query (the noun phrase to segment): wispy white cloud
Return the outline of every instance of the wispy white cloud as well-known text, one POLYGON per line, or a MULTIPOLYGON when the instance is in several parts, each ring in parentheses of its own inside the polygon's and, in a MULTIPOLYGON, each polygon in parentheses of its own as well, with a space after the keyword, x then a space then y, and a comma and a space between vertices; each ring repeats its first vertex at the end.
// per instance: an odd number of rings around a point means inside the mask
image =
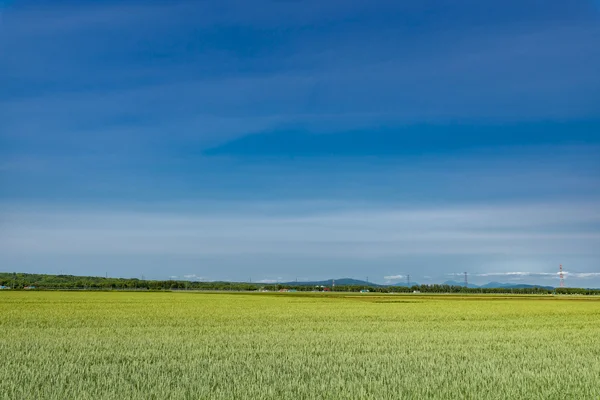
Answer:
MULTIPOLYGON (((481 277, 514 277, 518 278, 523 277, 540 277, 544 278, 547 277, 559 279, 560 277, 560 272, 539 272, 521 271, 516 272, 496 272, 482 273, 474 274, 474 276, 481 277)), ((579 273, 575 272, 563 271, 564 278, 590 279, 593 278, 600 277, 600 272, 591 272, 579 273)))
POLYGON ((182 276, 188 280, 198 281, 202 281, 206 279, 205 278, 201 276, 199 276, 195 274, 187 274, 182 276))
POLYGON ((589 279, 600 277, 600 272, 593 272, 577 273, 566 271, 564 273, 565 278, 589 279))
POLYGON ((600 277, 600 272, 592 272, 590 273, 569 273, 568 276, 581 279, 593 278, 600 277))
POLYGON ((260 283, 263 283, 268 284, 277 283, 282 281, 282 277, 275 279, 265 279, 259 280, 256 282, 260 283))
POLYGON ((554 276, 558 276, 559 272, 552 273, 550 272, 525 272, 522 271, 518 272, 495 272, 475 274, 475 276, 484 277, 500 276, 513 277, 521 277, 528 276, 535 277, 554 276))
POLYGON ((384 276, 384 279, 387 281, 395 281, 403 279, 407 278, 406 277, 405 275, 391 275, 389 276, 384 276))

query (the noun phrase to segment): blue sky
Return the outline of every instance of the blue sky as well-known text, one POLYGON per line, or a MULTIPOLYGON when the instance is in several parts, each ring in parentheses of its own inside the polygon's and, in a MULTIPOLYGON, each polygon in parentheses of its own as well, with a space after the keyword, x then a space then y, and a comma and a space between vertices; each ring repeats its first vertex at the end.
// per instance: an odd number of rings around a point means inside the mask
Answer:
POLYGON ((558 263, 565 265, 568 286, 600 286, 600 3, 593 1, 532 0, 484 2, 474 0, 249 2, 42 1, 0 2, 0 270, 162 278, 219 279, 265 281, 354 277, 383 283, 402 280, 406 274, 419 283, 441 282, 467 270, 475 283, 499 281, 558 285, 558 263))

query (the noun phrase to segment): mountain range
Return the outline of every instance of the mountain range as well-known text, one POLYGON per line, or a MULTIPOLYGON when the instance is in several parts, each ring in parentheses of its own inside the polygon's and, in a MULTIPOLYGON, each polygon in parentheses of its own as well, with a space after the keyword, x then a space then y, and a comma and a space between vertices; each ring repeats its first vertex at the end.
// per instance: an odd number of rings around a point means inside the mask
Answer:
POLYGON ((339 279, 331 279, 318 281, 288 282, 280 283, 283 285, 308 286, 332 286, 334 282, 336 286, 369 286, 373 287, 382 286, 371 282, 349 278, 343 278, 339 279))
MULTIPOLYGON (((408 285, 404 282, 392 284, 378 284, 371 282, 349 278, 342 278, 338 279, 330 279, 318 281, 286 282, 280 283, 284 285, 307 286, 331 286, 335 282, 335 286, 359 286, 376 287, 395 286, 404 287, 408 285)), ((467 288, 512 288, 517 289, 537 287, 550 290, 555 288, 551 286, 535 285, 494 282, 490 282, 482 285, 477 285, 472 283, 468 283, 467 288)), ((442 285, 457 286, 464 286, 463 282, 450 280, 442 283, 442 285)), ((419 286, 419 283, 415 282, 410 282, 410 286, 419 286)))
MULTIPOLYGON (((478 285, 470 283, 468 285, 469 288, 513 288, 517 289, 522 288, 530 288, 537 287, 550 290, 555 288, 553 286, 549 286, 526 284, 503 283, 497 282, 490 282, 483 285, 478 285)), ((451 281, 447 281, 442 284, 453 286, 464 286, 464 282, 451 281)))

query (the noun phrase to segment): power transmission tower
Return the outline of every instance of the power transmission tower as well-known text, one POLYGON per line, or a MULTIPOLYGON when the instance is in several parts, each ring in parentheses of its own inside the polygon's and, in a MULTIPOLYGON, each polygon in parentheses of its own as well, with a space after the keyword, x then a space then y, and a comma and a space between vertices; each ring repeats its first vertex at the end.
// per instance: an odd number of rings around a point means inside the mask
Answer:
POLYGON ((468 281, 467 272, 464 272, 464 286, 467 287, 468 287, 468 281))
POLYGON ((410 274, 408 274, 406 278, 407 278, 407 287, 410 287, 410 274))
POLYGON ((560 286, 561 288, 565 287, 564 282, 564 277, 562 263, 559 267, 560 286))

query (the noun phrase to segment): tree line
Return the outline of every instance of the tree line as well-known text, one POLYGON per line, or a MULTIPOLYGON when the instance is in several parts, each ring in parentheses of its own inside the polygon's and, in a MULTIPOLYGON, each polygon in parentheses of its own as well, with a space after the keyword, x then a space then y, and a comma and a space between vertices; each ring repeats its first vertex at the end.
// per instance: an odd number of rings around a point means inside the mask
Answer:
POLYGON ((221 281, 209 282, 174 280, 145 280, 133 278, 117 278, 82 276, 17 273, 0 273, 0 285, 15 290, 33 289, 38 290, 149 290, 153 291, 168 290, 203 290, 226 291, 272 291, 289 290, 303 292, 330 290, 345 292, 358 292, 362 290, 379 293, 410 293, 414 292, 427 293, 513 294, 561 294, 600 295, 600 289, 572 288, 559 288, 553 289, 541 287, 513 288, 470 288, 443 284, 403 286, 359 285, 337 285, 333 288, 318 287, 307 285, 285 284, 267 284, 240 282, 225 282, 221 281))

